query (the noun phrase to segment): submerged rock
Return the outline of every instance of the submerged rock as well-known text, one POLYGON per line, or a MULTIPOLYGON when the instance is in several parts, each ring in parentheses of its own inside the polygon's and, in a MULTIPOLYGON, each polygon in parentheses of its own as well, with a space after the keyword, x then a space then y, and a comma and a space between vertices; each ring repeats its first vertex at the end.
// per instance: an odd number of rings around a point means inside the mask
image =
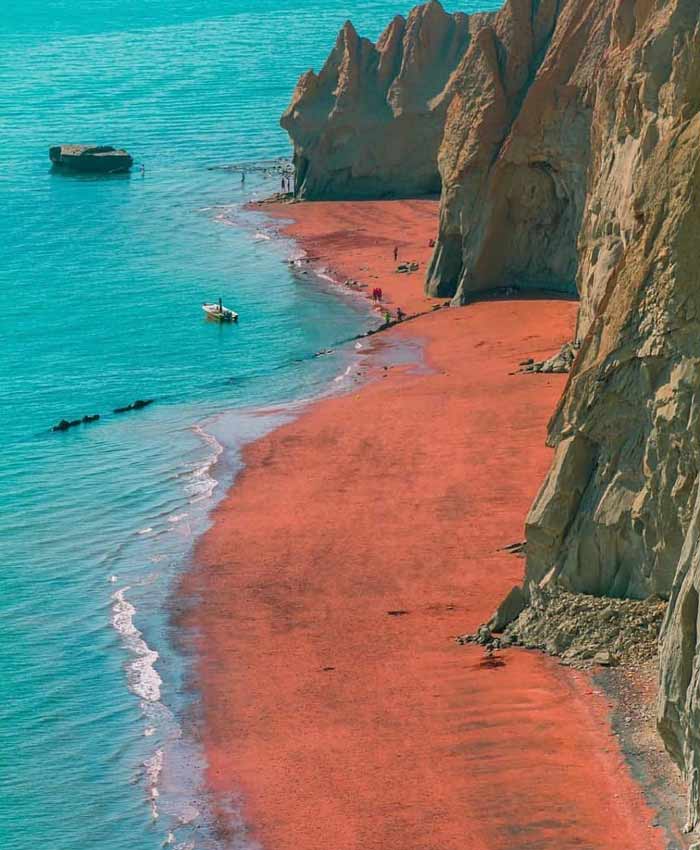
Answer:
POLYGON ((128 172, 133 164, 133 158, 124 149, 117 149, 111 146, 63 145, 49 148, 49 156, 52 163, 56 166, 83 173, 90 173, 107 174, 128 172))
POLYGON ((113 412, 116 414, 142 409, 148 406, 153 403, 156 399, 147 399, 145 400, 137 400, 133 402, 126 406, 116 408, 113 412))
POLYGON ((88 424, 96 421, 100 419, 100 414, 95 414, 93 415, 84 415, 81 419, 69 420, 63 419, 51 428, 52 432, 62 432, 81 424, 88 424))
POLYGON ((70 420, 62 419, 61 421, 52 427, 52 431, 56 432, 60 432, 65 431, 72 427, 74 427, 81 424, 81 420, 70 420))

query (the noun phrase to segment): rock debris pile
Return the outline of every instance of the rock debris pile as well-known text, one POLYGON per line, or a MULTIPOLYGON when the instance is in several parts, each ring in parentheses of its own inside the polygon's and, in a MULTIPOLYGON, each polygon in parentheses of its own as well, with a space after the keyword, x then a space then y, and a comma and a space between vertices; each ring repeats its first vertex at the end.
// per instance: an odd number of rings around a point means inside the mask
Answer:
POLYGON ((580 342, 567 342, 561 347, 560 351, 551 357, 543 361, 535 361, 533 358, 520 362, 520 372, 537 373, 567 373, 571 371, 576 355, 580 347, 580 342))
POLYGON ((489 625, 482 625, 475 634, 461 636, 457 642, 480 644, 490 651, 515 646, 541 650, 551 655, 560 657, 563 663, 584 667, 592 665, 613 666, 618 664, 632 666, 656 657, 659 634, 667 605, 661 598, 652 597, 644 601, 598 597, 568 592, 555 585, 542 588, 532 583, 529 588, 529 604, 499 635, 493 634, 489 625))

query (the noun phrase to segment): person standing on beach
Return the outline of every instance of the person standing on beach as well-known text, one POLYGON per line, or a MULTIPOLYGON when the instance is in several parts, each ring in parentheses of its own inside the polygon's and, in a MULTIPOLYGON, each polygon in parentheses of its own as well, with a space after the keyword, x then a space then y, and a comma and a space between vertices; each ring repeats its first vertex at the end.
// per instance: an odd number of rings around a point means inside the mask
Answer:
POLYGON ((398 257, 399 251, 398 246, 395 246, 393 251, 394 261, 395 263, 398 259, 398 257))
POLYGON ((245 171, 242 171, 241 174, 241 184, 242 186, 245 182, 246 178, 245 171))
POLYGON ((377 299, 380 303, 382 300, 383 294, 382 290, 379 286, 376 290, 377 294, 377 299))

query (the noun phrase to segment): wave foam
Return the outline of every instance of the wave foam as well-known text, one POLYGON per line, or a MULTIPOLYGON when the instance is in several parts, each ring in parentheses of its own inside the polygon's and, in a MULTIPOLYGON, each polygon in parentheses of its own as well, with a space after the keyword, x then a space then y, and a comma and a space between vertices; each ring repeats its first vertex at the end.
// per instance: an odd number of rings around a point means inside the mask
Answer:
POLYGON ((162 749, 158 749, 144 763, 146 782, 150 802, 152 817, 156 820, 159 816, 157 802, 159 797, 158 782, 163 768, 164 754, 162 749))
POLYGON ((339 375, 334 378, 334 382, 340 382, 349 376, 355 367, 351 364, 347 366, 347 367, 343 373, 339 375))
POLYGON ((185 512, 178 514, 174 514, 168 517, 168 523, 177 523, 181 520, 185 518, 189 515, 187 512, 185 512))
POLYGON ((190 498, 190 503, 195 503, 211 496, 219 482, 209 473, 218 460, 223 451, 223 446, 210 434, 198 425, 194 425, 193 430, 205 443, 212 447, 213 451, 211 455, 191 472, 189 476, 189 482, 185 487, 185 492, 190 498))
POLYGON ((126 666, 128 684, 133 693, 149 702, 157 702, 160 698, 160 689, 163 681, 153 666, 159 657, 158 653, 150 648, 143 639, 142 634, 133 623, 133 619, 136 609, 124 596, 130 587, 126 587, 116 592, 112 597, 113 602, 112 611, 112 625, 122 638, 124 645, 134 657, 126 666))

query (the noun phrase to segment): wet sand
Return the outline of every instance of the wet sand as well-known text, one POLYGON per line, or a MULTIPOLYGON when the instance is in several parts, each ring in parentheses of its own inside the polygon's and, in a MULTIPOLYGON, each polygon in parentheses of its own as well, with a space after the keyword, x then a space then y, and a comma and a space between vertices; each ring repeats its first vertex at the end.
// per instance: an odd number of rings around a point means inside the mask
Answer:
MULTIPOLYGON (((244 833, 267 850, 599 850, 652 850, 666 845, 610 731, 608 702, 587 677, 535 652, 509 651, 494 665, 476 647, 458 647, 453 638, 483 622, 522 573, 523 560, 498 550, 523 538, 523 520, 549 463, 544 428, 563 386, 564 376, 511 374, 521 359, 549 355, 571 336, 576 305, 562 300, 488 301, 431 314, 381 335, 421 337, 429 370, 383 369, 359 391, 315 404, 301 418, 246 448, 246 469, 216 512, 214 525, 201 542, 183 592, 193 602, 185 622, 197 634, 198 678, 204 709, 202 736, 208 760, 207 783, 218 803, 230 846, 244 833), (223 814, 229 801, 242 809, 242 824, 223 814)), ((406 311, 431 308, 421 292, 422 275, 400 276, 393 272, 392 246, 424 263, 436 225, 435 202, 300 204, 275 213, 296 220, 289 232, 339 274, 379 286, 406 311)))

